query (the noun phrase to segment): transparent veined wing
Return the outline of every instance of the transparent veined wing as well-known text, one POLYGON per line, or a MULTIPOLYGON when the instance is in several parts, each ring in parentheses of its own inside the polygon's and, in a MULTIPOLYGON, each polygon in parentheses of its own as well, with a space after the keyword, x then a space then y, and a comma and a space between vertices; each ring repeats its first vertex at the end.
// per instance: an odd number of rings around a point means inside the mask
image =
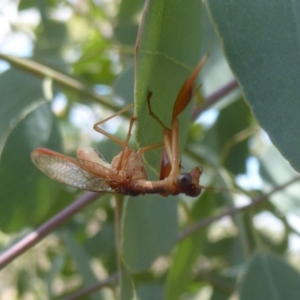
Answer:
POLYGON ((34 164, 46 175, 52 179, 73 187, 80 189, 99 192, 101 191, 110 192, 114 192, 107 182, 113 177, 120 177, 115 174, 111 174, 110 170, 103 166, 94 162, 85 162, 84 164, 78 161, 51 150, 43 148, 38 148, 31 153, 31 157, 34 164))

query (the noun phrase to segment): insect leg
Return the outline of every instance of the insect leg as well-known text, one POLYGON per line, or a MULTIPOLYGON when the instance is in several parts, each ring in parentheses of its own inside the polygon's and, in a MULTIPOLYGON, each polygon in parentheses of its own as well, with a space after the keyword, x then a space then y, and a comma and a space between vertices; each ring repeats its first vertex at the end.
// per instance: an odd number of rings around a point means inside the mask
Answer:
POLYGON ((101 128, 98 126, 113 118, 123 113, 128 110, 134 106, 134 104, 132 103, 119 111, 116 113, 94 124, 93 129, 98 132, 102 134, 108 138, 122 146, 126 145, 129 142, 123 141, 117 138, 101 128))
POLYGON ((180 113, 184 110, 189 103, 192 97, 193 93, 194 84, 199 72, 203 67, 209 56, 209 54, 206 54, 201 60, 193 71, 192 73, 182 86, 177 96, 173 109, 172 119, 176 119, 180 113))
POLYGON ((157 116, 152 110, 151 103, 150 101, 153 93, 152 92, 148 90, 147 93, 147 98, 148 112, 151 117, 157 121, 159 125, 163 127, 163 129, 168 129, 167 125, 166 127, 165 125, 157 116))
POLYGON ((133 115, 130 119, 129 124, 129 128, 127 133, 126 138, 124 142, 122 140, 123 151, 122 149, 122 154, 121 154, 119 162, 117 166, 117 170, 120 171, 122 167, 123 165, 124 167, 125 153, 126 149, 128 148, 128 144, 131 136, 131 132, 133 127, 133 125, 136 120, 136 119, 133 115))
POLYGON ((194 84, 198 74, 202 68, 208 58, 209 54, 206 54, 201 60, 193 71, 189 78, 185 81, 180 90, 174 104, 171 125, 171 137, 168 138, 171 144, 171 152, 168 156, 172 168, 170 174, 175 182, 180 172, 179 146, 179 125, 178 116, 186 107, 189 103, 192 97, 193 93, 194 84))
POLYGON ((162 147, 165 145, 162 143, 157 143, 155 144, 143 147, 138 150, 138 153, 142 154, 146 152, 156 148, 162 147))
POLYGON ((153 119, 157 121, 160 126, 163 127, 163 148, 164 146, 162 158, 160 166, 160 179, 163 179, 169 175, 170 171, 173 167, 172 140, 172 134, 171 129, 166 126, 158 117, 152 110, 151 103, 150 101, 152 96, 152 92, 148 90, 147 94, 147 98, 148 110, 149 114, 153 119))

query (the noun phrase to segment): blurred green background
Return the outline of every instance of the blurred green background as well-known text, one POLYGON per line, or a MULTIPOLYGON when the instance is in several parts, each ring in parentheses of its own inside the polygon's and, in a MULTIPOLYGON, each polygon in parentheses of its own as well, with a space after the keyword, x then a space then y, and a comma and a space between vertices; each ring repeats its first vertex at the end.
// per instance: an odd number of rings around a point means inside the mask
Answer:
MULTIPOLYGON (((135 148, 161 141, 162 129, 149 117, 145 102, 146 89, 153 91, 153 108, 164 122, 169 126, 174 100, 181 86, 203 55, 209 51, 210 57, 199 77, 195 90, 194 100, 180 117, 180 146, 184 171, 201 165, 204 171, 199 184, 224 190, 204 190, 196 199, 182 196, 164 198, 158 195, 149 195, 132 198, 118 196, 124 207, 121 219, 121 257, 117 255, 115 228, 114 195, 106 194, 56 230, 38 245, 22 255, 0 272, 0 299, 59 299, 110 278, 112 282, 81 299, 118 299, 153 299, 264 299, 298 299, 299 289, 300 212, 299 208, 300 184, 296 183, 269 196, 265 194, 295 177, 300 168, 298 139, 300 102, 299 98, 300 58, 298 49, 299 39, 297 32, 300 18, 291 3, 274 0, 271 9, 267 0, 242 1, 198 0, 188 1, 154 0, 146 2, 148 6, 142 19, 143 0, 105 1, 6 1, 1 4, 0 13, 0 246, 1 252, 80 197, 83 192, 58 184, 45 176, 31 163, 30 154, 35 147, 46 147, 72 157, 76 157, 76 148, 93 145, 109 161, 121 151, 120 147, 92 130, 93 124, 135 101, 136 131, 130 145, 135 148), (249 204, 259 197, 266 200, 240 214, 236 213, 215 221, 211 218, 228 209, 249 204), (184 231, 204 219, 209 222, 190 234, 184 231), (141 23, 139 47, 135 57, 135 43, 141 23), (238 193, 232 193, 224 189, 235 189, 238 193), (120 282, 114 276, 119 271, 120 282)), ((129 117, 133 112, 129 112, 104 124, 103 128, 122 139, 126 136, 129 117)), ((160 148, 145 157, 150 179, 157 179, 161 152, 160 148)))

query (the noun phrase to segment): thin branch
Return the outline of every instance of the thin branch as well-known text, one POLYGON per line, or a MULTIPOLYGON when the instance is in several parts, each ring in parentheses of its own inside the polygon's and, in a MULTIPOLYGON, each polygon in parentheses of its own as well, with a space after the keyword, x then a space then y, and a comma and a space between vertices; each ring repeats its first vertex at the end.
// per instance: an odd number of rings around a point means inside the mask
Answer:
POLYGON ((35 230, 28 234, 20 240, 14 245, 8 249, 0 255, 0 270, 2 269, 9 263, 42 240, 46 236, 55 229, 69 219, 75 214, 80 211, 85 207, 90 204, 98 198, 102 194, 91 192, 87 192, 81 197, 63 210, 57 214, 52 218, 43 224, 35 230))
MULTIPOLYGON (((8 55, 0 53, 0 58, 6 61, 12 65, 27 72, 29 72, 34 75, 41 78, 51 78, 53 81, 62 86, 77 91, 77 92, 95 100, 106 107, 114 111, 118 111, 121 109, 119 106, 115 105, 113 101, 107 97, 101 96, 98 94, 91 88, 87 86, 78 80, 71 77, 44 65, 29 59, 8 55)), ((130 117, 130 113, 125 113, 126 117, 130 117)))
POLYGON ((231 208, 215 216, 203 219, 197 222, 196 223, 180 233, 177 240, 180 241, 188 237, 193 234, 197 231, 202 229, 208 226, 214 222, 221 219, 226 216, 232 216, 245 211, 252 207, 253 207, 265 201, 273 194, 278 191, 283 189, 297 181, 300 180, 300 176, 298 176, 293 178, 285 183, 276 187, 272 190, 269 192, 258 197, 253 199, 252 202, 244 206, 231 208))
POLYGON ((238 82, 237 84, 236 80, 233 80, 231 81, 222 87, 218 90, 207 97, 205 102, 201 105, 193 110, 192 116, 192 120, 196 120, 202 112, 208 109, 222 98, 232 91, 236 89, 238 86, 238 82))
POLYGON ((105 280, 92 285, 73 294, 62 299, 65 300, 74 300, 79 299, 94 292, 103 288, 103 287, 107 287, 112 285, 116 283, 119 277, 119 273, 115 273, 109 277, 105 280))
POLYGON ((208 105, 212 105, 216 101, 223 97, 238 87, 238 84, 236 80, 234 79, 228 83, 218 90, 207 97, 207 103, 204 104, 204 106, 208 105))

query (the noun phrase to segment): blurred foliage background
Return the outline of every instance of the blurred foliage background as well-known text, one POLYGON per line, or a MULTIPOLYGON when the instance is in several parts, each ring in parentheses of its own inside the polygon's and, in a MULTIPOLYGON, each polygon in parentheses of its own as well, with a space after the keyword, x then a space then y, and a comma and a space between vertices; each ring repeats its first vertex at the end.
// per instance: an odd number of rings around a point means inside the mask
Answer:
MULTIPOLYGON (((300 74, 297 27, 300 19, 292 5, 275 0, 271 10, 266 0, 243 1, 193 0, 187 6, 186 1, 148 0, 143 22, 142 13, 145 2, 141 0, 105 1, 58 0, 36 1, 2 1, 1 4, 0 25, 0 241, 1 253, 38 226, 81 197, 83 192, 64 186, 45 177, 30 161, 30 152, 37 147, 46 147, 75 158, 78 147, 91 145, 99 150, 109 162, 121 148, 92 130, 93 124, 135 100, 135 112, 138 118, 136 139, 132 138, 131 147, 151 144, 161 137, 161 128, 149 118, 144 101, 145 92, 149 86, 154 93, 153 106, 161 118, 168 124, 174 101, 181 85, 204 54, 209 51, 210 57, 199 77, 193 102, 180 118, 182 159, 184 170, 200 165, 205 169, 200 181, 203 186, 221 188, 204 190, 196 199, 182 196, 164 198, 155 194, 132 198, 105 194, 52 233, 48 237, 0 271, 0 299, 64 299, 70 294, 74 300, 78 291, 95 287, 93 293, 83 293, 80 299, 247 299, 298 299, 300 258, 299 183, 283 186, 297 176, 300 167, 298 149, 299 112, 300 108, 298 79, 300 74), (121 220, 115 215, 114 197, 123 204, 121 220), (135 43, 141 21, 143 26, 138 52, 135 57, 135 43), (116 217, 121 224, 121 239, 115 232, 116 217), (117 254, 116 244, 120 245, 122 253, 117 254), (228 189, 240 191, 232 194, 228 189)), ((122 139, 126 136, 130 112, 103 124, 106 130, 122 139)), ((149 153, 146 159, 150 179, 157 178, 160 154, 159 150, 149 153)))

